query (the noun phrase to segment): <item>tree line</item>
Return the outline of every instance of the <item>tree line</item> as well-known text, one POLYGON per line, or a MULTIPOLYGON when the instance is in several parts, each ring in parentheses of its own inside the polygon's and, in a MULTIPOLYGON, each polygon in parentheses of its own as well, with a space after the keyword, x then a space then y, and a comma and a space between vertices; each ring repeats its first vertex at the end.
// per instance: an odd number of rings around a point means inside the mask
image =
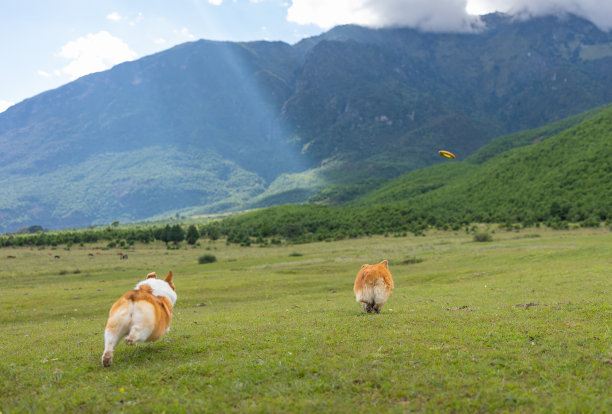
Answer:
MULTIPOLYGON (((193 246, 201 239, 216 240, 222 238, 228 243, 236 243, 244 246, 277 244, 283 241, 295 243, 336 240, 374 235, 423 235, 426 230, 433 228, 443 230, 469 230, 475 222, 501 223, 508 229, 543 225, 556 229, 568 228, 572 218, 567 207, 554 202, 545 215, 535 218, 525 215, 522 220, 509 211, 507 215, 488 216, 475 211, 469 212, 451 211, 447 209, 427 209, 398 204, 391 204, 367 208, 330 206, 309 204, 272 207, 203 224, 125 227, 110 226, 90 229, 57 231, 40 231, 34 234, 10 234, 0 236, 0 247, 52 247, 62 245, 68 246, 106 242, 108 247, 128 247, 136 242, 145 243, 160 241, 170 245, 177 245, 183 242, 193 246)), ((583 227, 599 227, 603 221, 609 225, 612 221, 610 215, 587 216, 577 224, 583 227)))
POLYGON ((130 246, 137 242, 148 244, 155 241, 161 241, 168 244, 178 244, 184 241, 191 245, 195 245, 202 235, 200 229, 195 225, 184 226, 180 224, 168 225, 162 226, 119 227, 114 225, 105 227, 76 230, 52 231, 45 231, 41 229, 34 233, 7 234, 0 236, 0 247, 22 247, 26 246, 47 247, 53 247, 61 245, 71 246, 77 244, 88 244, 106 242, 108 247, 121 247, 130 246))

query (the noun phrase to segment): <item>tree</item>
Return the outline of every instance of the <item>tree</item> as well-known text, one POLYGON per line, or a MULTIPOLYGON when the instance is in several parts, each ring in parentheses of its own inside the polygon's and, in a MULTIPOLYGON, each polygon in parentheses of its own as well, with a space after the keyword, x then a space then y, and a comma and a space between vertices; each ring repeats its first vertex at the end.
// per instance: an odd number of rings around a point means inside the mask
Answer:
POLYGON ((188 244, 193 245, 196 243, 200 236, 200 234, 198 230, 195 225, 194 226, 193 224, 188 227, 187 231, 186 238, 185 238, 188 244))
POLYGON ((182 227, 178 224, 176 224, 171 227, 169 234, 168 241, 171 241, 177 244, 184 240, 185 240, 185 232, 182 227))
POLYGON ((171 233, 171 229, 170 225, 166 225, 165 227, 156 229, 155 234, 155 238, 164 242, 167 243, 172 240, 171 239, 170 237, 171 233))
POLYGON ((216 225, 210 225, 207 230, 207 234, 210 239, 210 240, 214 241, 220 238, 221 234, 221 232, 218 226, 216 225))

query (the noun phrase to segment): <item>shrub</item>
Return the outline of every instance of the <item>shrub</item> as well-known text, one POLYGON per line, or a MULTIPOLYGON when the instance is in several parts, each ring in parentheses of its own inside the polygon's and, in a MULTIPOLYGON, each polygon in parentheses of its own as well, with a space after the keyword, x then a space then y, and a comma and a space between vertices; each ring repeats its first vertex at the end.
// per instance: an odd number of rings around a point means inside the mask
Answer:
POLYGON ((401 264, 407 265, 410 264, 417 264, 423 262, 424 259, 415 257, 411 257, 402 261, 401 264))
POLYGON ((203 264, 212 263, 217 261, 216 256, 208 254, 206 254, 199 257, 198 262, 199 264, 203 264))
POLYGON ((600 218, 595 216, 591 216, 580 223, 581 228, 582 227, 590 227, 595 228, 600 227, 600 222, 601 224, 600 218))
POLYGON ((473 239, 476 242, 488 242, 492 241, 492 237, 489 233, 485 231, 481 231, 474 234, 473 239))

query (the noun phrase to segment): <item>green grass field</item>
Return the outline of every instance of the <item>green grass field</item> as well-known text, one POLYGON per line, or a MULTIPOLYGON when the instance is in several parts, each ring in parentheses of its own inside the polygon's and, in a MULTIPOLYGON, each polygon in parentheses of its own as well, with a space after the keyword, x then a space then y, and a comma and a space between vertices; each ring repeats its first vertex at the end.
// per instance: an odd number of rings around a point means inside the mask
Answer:
POLYGON ((0 411, 4 414, 14 412, 490 412, 612 412, 612 231, 603 228, 560 231, 537 229, 508 232, 496 228, 492 242, 474 242, 472 234, 431 232, 425 237, 376 237, 334 242, 268 247, 240 247, 204 241, 201 247, 167 251, 164 245, 138 245, 121 261, 115 251, 80 248, 50 250, 2 249, 0 259, 0 350, 0 411), (114 301, 151 271, 165 275, 168 269, 174 270, 178 299, 171 330, 160 342, 129 347, 122 343, 116 348, 113 366, 105 370, 100 363, 107 312, 114 301), (360 265, 388 259, 396 287, 381 314, 365 314, 354 300, 352 286, 360 265), (199 255, 215 254, 216 263, 198 265, 199 255))

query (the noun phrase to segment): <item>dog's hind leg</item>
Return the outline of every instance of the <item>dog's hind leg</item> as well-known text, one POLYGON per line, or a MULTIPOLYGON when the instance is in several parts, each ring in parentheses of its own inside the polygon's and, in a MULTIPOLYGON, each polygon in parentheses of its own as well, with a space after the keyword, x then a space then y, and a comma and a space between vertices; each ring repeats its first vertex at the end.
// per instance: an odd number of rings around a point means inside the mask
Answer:
POLYGON ((104 333, 105 341, 105 347, 104 352, 102 356, 102 363, 104 367, 108 367, 112 364, 113 354, 114 349, 121 339, 126 334, 125 330, 121 329, 116 329, 114 330, 108 327, 106 328, 104 333))
POLYGON ((152 330, 141 325, 135 323, 132 327, 125 341, 126 344, 129 345, 139 342, 145 342, 151 336, 152 330))
POLYGON ((111 311, 104 333, 105 347, 102 357, 102 362, 103 366, 107 367, 111 365, 113 358, 113 352, 115 347, 128 332, 130 328, 129 305, 125 302, 120 302, 118 301, 111 311))
POLYGON ((362 305, 364 312, 368 313, 372 313, 373 311, 373 304, 371 303, 362 302, 362 305))
POLYGON ((373 307, 374 312, 378 314, 379 313, 380 313, 383 306, 383 303, 378 303, 380 304, 374 304, 373 307))

